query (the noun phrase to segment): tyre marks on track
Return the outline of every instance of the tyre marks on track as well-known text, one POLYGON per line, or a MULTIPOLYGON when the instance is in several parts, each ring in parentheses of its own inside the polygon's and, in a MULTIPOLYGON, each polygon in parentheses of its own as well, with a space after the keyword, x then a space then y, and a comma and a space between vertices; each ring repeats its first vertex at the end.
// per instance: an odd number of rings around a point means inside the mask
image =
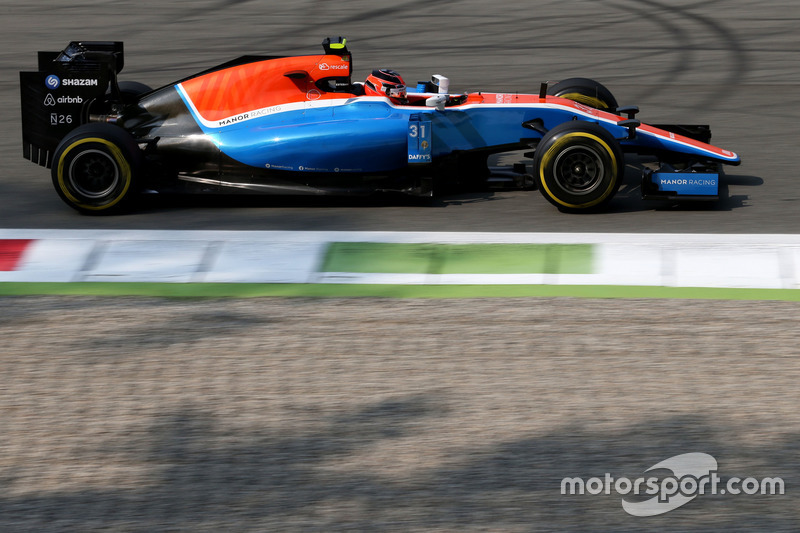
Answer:
MULTIPOLYGON (((689 108, 706 110, 714 107, 734 90, 738 83, 748 74, 750 67, 746 50, 736 33, 721 22, 709 16, 701 14, 694 8, 701 5, 706 11, 713 2, 704 2, 685 6, 653 0, 635 0, 637 1, 610 2, 616 9, 634 14, 637 19, 646 20, 667 32, 671 37, 672 47, 659 47, 652 49, 652 53, 661 55, 666 54, 674 56, 671 68, 641 73, 643 78, 651 77, 661 81, 654 87, 648 87, 646 94, 651 98, 655 94, 661 94, 680 84, 681 80, 701 69, 701 54, 723 52, 726 59, 724 68, 716 69, 713 73, 705 69, 704 73, 716 76, 704 83, 718 88, 708 92, 708 96, 691 104, 689 108)), ((644 43, 632 42, 631 48, 641 47, 644 43)))

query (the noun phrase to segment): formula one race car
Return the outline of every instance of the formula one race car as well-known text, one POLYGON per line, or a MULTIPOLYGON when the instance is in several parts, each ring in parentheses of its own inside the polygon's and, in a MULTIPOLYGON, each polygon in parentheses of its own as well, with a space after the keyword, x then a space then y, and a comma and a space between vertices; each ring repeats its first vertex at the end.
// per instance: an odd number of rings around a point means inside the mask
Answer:
POLYGON ((568 79, 550 86, 542 84, 538 94, 472 92, 451 94, 447 78, 437 75, 408 89, 399 74, 389 69, 376 69, 363 84, 351 80, 353 63, 344 38, 327 38, 323 54, 292 57, 245 56, 155 90, 138 83, 117 81, 124 62, 122 42, 71 42, 62 52, 39 52, 38 72, 21 72, 21 87, 24 157, 51 169, 54 187, 65 203, 85 214, 113 213, 129 206, 141 191, 243 192, 281 194, 362 194, 384 190, 426 196, 449 184, 483 185, 504 178, 513 186, 537 186, 546 199, 564 211, 595 209, 606 204, 620 187, 625 167, 624 154, 641 154, 651 161, 641 167, 643 196, 678 200, 717 199, 722 164, 739 165, 738 155, 711 145, 708 125, 646 125, 635 119, 637 107, 619 107, 613 95, 602 84, 583 78, 568 79), (493 175, 486 161, 490 155, 519 150, 532 160, 533 173, 523 163, 503 176, 493 175))

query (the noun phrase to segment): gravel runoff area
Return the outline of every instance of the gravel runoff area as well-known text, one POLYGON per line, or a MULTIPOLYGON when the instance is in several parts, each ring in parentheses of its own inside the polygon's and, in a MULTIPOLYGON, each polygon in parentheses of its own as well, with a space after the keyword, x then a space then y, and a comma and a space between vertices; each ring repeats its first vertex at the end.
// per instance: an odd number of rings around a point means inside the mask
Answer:
POLYGON ((377 531, 724 530, 797 531, 800 527, 797 493, 800 436, 797 303, 660 300, 512 299, 453 300, 335 299, 164 300, 143 298, 23 297, 0 299, 0 488, 0 531, 157 531, 291 531, 372 530, 377 531), (561 495, 563 477, 639 476, 662 459, 700 451, 717 458, 720 478, 780 476, 785 482, 785 496, 704 495, 667 514, 646 519, 624 513, 620 494, 561 495))

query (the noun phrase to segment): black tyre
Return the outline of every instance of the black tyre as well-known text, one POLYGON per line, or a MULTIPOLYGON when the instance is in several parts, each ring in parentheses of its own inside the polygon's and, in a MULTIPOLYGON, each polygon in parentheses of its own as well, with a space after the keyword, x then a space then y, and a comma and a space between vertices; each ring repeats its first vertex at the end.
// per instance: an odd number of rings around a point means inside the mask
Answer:
POLYGON ((51 172, 54 186, 60 197, 71 207, 85 214, 109 214, 118 213, 129 207, 138 190, 138 183, 143 159, 141 151, 132 136, 124 130, 111 124, 98 123, 84 125, 75 129, 61 141, 54 154, 51 172))
POLYGON ((579 211, 601 207, 610 201, 619 188, 624 174, 624 157, 616 139, 602 127, 594 123, 579 121, 571 121, 560 125, 550 130, 543 138, 537 147, 534 158, 534 167, 539 190, 546 199, 564 211, 579 211))
POLYGON ((598 82, 585 78, 570 78, 561 81, 548 88, 547 93, 552 96, 560 97, 572 100, 596 109, 613 112, 617 109, 618 105, 617 101, 611 92, 604 86, 598 82))

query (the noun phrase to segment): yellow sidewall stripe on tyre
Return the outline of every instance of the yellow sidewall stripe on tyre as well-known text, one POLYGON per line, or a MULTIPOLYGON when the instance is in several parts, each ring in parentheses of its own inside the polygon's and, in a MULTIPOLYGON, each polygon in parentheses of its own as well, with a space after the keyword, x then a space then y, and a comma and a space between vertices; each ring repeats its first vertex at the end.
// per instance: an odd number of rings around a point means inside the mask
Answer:
POLYGON ((607 198, 613 191, 617 180, 618 164, 614 153, 610 146, 602 139, 593 134, 584 132, 574 132, 566 134, 555 142, 547 151, 543 157, 539 170, 541 183, 550 198, 562 205, 569 208, 587 208, 598 204, 607 198), (569 141, 573 137, 584 137, 593 140, 601 145, 610 157, 612 162, 612 175, 614 176, 609 185, 600 198, 583 204, 571 204, 558 199, 551 191, 546 182, 544 170, 548 165, 553 156, 563 144, 569 141))
POLYGON ((131 168, 118 146, 111 142, 105 139, 95 137, 89 138, 81 139, 70 145, 63 152, 59 160, 57 172, 59 187, 68 199, 76 205, 82 208, 92 210, 101 210, 109 208, 115 205, 124 198, 131 184, 131 168), (120 194, 110 203, 99 206, 85 204, 73 196, 65 183, 64 168, 66 156, 76 147, 88 143, 98 143, 107 147, 118 164, 121 172, 121 176, 124 181, 124 187, 120 194))
POLYGON ((598 98, 585 95, 578 93, 567 93, 558 96, 559 98, 563 98, 575 101, 577 102, 597 109, 604 110, 608 109, 608 106, 605 102, 598 98))

